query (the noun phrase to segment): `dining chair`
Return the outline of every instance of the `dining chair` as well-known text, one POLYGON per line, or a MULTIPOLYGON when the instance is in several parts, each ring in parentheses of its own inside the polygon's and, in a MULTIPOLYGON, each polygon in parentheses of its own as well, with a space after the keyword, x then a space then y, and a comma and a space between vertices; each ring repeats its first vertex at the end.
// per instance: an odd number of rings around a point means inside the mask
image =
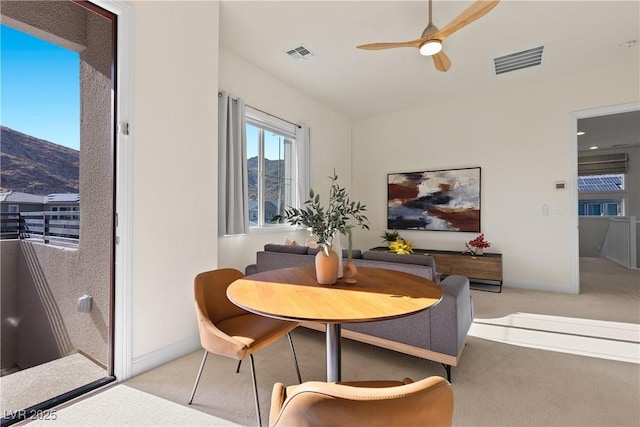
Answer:
POLYGON ((240 364, 245 357, 249 356, 251 364, 251 370, 258 424, 261 427, 261 418, 254 364, 253 353, 287 335, 294 360, 299 383, 302 381, 290 333, 300 323, 275 319, 253 314, 233 304, 226 295, 226 290, 231 283, 243 277, 243 273, 235 269, 225 268, 200 273, 195 277, 194 284, 195 303, 199 329, 200 342, 205 352, 195 382, 189 402, 191 405, 209 353, 232 358, 239 361, 236 372, 239 372, 240 364))
POLYGON ((453 413, 453 393, 450 383, 442 377, 434 376, 415 382, 406 377, 403 381, 374 381, 330 383, 313 381, 287 387, 280 383, 276 383, 273 388, 270 412, 270 427, 328 427, 335 426, 364 427, 414 426, 418 427, 451 426, 453 413))

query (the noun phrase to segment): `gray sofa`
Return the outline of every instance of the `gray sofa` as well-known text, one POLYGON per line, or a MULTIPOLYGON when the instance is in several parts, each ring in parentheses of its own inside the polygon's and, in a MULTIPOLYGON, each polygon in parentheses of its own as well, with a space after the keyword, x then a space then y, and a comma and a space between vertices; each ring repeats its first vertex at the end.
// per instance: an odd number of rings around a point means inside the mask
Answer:
MULTIPOLYGON (((451 382, 451 367, 457 365, 462 353, 468 331, 473 320, 473 310, 468 277, 451 275, 440 282, 443 292, 443 298, 437 305, 425 311, 393 320, 361 323, 342 324, 342 337, 352 339, 434 361, 442 363, 447 372, 447 379, 451 382)), ((401 255, 377 251, 367 251, 353 250, 352 257, 357 266, 373 267, 406 272, 434 280, 436 268, 433 258, 423 255, 401 255)), ((315 264, 315 255, 319 250, 305 246, 266 244, 263 251, 256 252, 256 263, 246 267, 245 275, 276 269, 315 264)), ((303 326, 324 331, 324 326, 316 323, 303 323, 303 326)), ((342 256, 347 256, 345 249, 342 256)))

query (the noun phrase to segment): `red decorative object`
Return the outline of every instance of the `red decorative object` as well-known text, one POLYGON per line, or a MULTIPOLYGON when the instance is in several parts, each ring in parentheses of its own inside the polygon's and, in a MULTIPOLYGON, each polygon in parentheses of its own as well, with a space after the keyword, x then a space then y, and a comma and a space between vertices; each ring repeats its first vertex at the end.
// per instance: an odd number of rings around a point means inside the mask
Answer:
POLYGON ((486 248, 490 247, 490 242, 489 242, 484 239, 484 235, 483 233, 479 235, 474 239, 469 241, 468 244, 473 247, 480 248, 486 248))

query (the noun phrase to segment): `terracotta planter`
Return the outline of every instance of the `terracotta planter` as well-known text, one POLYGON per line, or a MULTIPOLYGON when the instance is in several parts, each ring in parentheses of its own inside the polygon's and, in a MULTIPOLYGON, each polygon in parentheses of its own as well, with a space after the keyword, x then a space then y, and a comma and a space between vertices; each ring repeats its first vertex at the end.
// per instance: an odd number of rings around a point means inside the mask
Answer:
POLYGON ((327 256, 324 249, 317 253, 315 259, 316 276, 318 284, 335 284, 337 281, 339 261, 338 255, 333 250, 331 246, 328 246, 328 251, 329 255, 327 256))
POLYGON ((357 269, 355 263, 352 261, 348 261, 344 267, 344 271, 345 283, 352 284, 354 284, 358 282, 355 278, 357 274, 357 269))

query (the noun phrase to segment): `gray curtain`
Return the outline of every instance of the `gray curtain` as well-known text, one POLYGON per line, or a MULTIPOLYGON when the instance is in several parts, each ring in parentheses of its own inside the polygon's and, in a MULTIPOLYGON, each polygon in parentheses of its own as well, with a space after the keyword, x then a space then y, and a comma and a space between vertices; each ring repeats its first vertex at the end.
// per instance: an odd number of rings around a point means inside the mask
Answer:
POLYGON ((296 157, 298 189, 298 207, 302 207, 302 204, 308 199, 311 186, 310 153, 310 128, 304 124, 296 128, 296 144, 297 148, 296 157))
POLYGON ((218 170, 218 198, 219 202, 218 229, 219 235, 233 235, 247 233, 249 228, 248 219, 248 195, 245 118, 245 103, 240 99, 233 99, 228 92, 219 92, 219 98, 218 113, 219 117, 218 124, 219 129, 218 146, 219 165, 218 170))

